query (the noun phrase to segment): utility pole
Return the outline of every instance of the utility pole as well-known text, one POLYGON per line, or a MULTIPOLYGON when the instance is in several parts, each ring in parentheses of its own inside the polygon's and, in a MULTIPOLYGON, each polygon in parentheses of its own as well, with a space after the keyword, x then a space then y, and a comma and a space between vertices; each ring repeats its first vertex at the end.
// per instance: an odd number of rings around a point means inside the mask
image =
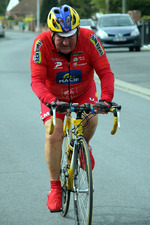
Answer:
POLYGON ((106 14, 110 13, 109 12, 109 0, 107 0, 105 1, 106 5, 106 14))
POLYGON ((37 24, 36 31, 39 32, 40 30, 40 0, 37 0, 37 24))
POLYGON ((122 13, 126 13, 126 0, 122 0, 122 13))

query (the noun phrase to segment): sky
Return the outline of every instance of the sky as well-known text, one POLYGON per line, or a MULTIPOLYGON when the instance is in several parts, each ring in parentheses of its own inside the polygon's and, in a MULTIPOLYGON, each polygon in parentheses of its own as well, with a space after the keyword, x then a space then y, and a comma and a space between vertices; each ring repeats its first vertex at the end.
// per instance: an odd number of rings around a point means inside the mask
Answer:
POLYGON ((8 12, 19 3, 19 0, 10 0, 6 10, 8 12))

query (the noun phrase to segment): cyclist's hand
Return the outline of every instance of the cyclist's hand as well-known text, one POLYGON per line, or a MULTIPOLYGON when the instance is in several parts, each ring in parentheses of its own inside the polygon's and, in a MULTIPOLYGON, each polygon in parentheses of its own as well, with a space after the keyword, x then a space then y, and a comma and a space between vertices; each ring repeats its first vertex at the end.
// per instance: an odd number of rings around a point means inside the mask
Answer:
POLYGON ((68 114, 69 110, 70 112, 69 105, 70 107, 69 103, 60 101, 56 99, 56 100, 50 103, 46 103, 46 107, 47 105, 50 109, 54 109, 55 107, 56 111, 56 112, 64 114, 68 114))
POLYGON ((112 105, 111 102, 108 102, 102 99, 100 100, 98 100, 100 101, 95 104, 95 109, 97 113, 106 114, 108 113, 112 105))
POLYGON ((60 101, 59 102, 57 105, 57 112, 60 113, 64 114, 68 114, 69 106, 70 106, 69 103, 60 101))

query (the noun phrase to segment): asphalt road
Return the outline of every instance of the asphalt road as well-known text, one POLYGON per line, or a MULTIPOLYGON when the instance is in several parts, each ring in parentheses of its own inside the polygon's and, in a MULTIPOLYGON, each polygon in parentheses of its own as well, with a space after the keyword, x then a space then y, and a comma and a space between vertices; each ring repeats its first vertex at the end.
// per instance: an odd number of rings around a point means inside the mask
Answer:
POLYGON ((150 90, 150 65, 149 61, 150 55, 150 49, 142 48, 141 52, 129 52, 128 48, 124 48, 120 49, 106 49, 107 55, 111 65, 111 67, 115 74, 116 79, 117 79, 134 84, 145 88, 149 88, 150 90))
MULTIPOLYGON (((30 53, 35 33, 22 33, 7 31, 5 39, 0 39, 0 92, 1 96, 0 101, 0 178, 1 183, 0 188, 0 225, 29 225, 33 224, 40 225, 63 225, 74 224, 73 215, 73 207, 71 207, 67 218, 62 218, 60 214, 50 214, 46 206, 47 196, 49 189, 49 178, 44 156, 44 140, 45 130, 39 116, 40 106, 39 101, 35 95, 31 90, 30 83, 30 53)), ((150 120, 149 116, 150 106, 150 100, 148 96, 124 88, 116 87, 114 100, 122 105, 121 122, 121 127, 115 136, 110 136, 113 120, 113 116, 108 114, 99 116, 99 125, 91 143, 96 161, 96 165, 93 172, 94 184, 94 198, 93 225, 150 225, 150 152, 149 148, 150 142, 150 120)), ((121 49, 119 50, 107 50, 107 55, 116 78, 122 81, 127 85, 136 85, 137 89, 141 87, 149 90, 150 81, 149 66, 150 51, 132 52, 128 52, 128 50, 121 49)), ((98 82, 97 86, 99 90, 98 82)))

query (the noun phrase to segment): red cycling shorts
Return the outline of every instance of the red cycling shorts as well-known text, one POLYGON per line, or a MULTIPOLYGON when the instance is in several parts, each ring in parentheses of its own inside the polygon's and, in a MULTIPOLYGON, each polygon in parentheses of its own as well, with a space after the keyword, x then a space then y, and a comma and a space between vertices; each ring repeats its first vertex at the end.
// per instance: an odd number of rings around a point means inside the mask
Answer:
MULTIPOLYGON (((84 103, 89 103, 93 104, 97 102, 98 100, 97 95, 95 82, 94 81, 92 86, 91 84, 91 86, 88 90, 78 97, 72 100, 72 103, 78 103, 80 105, 84 103)), ((40 116, 43 121, 43 123, 44 123, 51 118, 50 114, 50 110, 46 105, 41 102, 41 111, 40 116)), ((61 119, 64 120, 65 114, 56 113, 56 117, 61 119)), ((65 103, 65 100, 61 100, 64 101, 65 103)))

